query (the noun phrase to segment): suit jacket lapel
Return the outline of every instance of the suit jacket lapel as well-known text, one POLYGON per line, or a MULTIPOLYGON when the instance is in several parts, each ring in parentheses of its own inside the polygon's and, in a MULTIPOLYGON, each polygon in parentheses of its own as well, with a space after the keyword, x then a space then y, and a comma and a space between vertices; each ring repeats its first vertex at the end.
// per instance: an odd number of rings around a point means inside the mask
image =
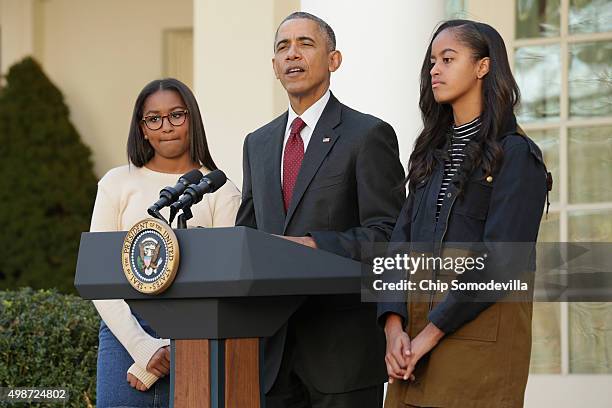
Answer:
POLYGON ((311 136, 293 191, 292 200, 285 219, 283 233, 286 231, 287 227, 299 204, 306 190, 317 172, 323 161, 337 140, 339 136, 333 129, 341 122, 341 104, 332 94, 311 136))
POLYGON ((288 117, 287 111, 285 114, 278 118, 277 122, 270 132, 270 136, 261 146, 260 157, 264 158, 261 163, 264 177, 261 184, 265 191, 265 198, 266 202, 265 207, 266 212, 273 215, 274 225, 274 233, 281 234, 285 218, 285 213, 282 195, 282 191, 280 171, 281 167, 281 155, 285 130, 288 117))

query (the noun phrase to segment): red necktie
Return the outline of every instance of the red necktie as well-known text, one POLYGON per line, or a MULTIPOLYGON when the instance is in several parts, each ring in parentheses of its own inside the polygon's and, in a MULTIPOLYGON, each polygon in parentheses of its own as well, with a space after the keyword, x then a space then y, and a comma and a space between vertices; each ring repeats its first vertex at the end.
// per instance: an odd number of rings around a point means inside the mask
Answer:
POLYGON ((292 121, 290 133, 284 152, 283 167, 283 195, 285 211, 287 211, 291 202, 292 195, 297 178, 304 156, 304 144, 300 134, 301 130, 307 125, 305 123, 301 118, 297 117, 292 121))

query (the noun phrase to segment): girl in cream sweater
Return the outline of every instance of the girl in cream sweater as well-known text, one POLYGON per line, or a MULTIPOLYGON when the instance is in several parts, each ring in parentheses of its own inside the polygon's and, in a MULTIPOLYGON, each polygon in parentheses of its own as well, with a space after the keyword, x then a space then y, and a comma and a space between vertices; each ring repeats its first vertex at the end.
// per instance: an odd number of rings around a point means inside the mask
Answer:
MULTIPOLYGON (((158 199, 159 191, 166 186, 174 185, 182 174, 197 168, 204 174, 217 168, 209 152, 202 121, 196 100, 188 87, 176 79, 164 79, 151 82, 141 91, 135 103, 127 145, 130 164, 110 170, 100 181, 91 223, 91 231, 124 231, 148 216, 146 209, 158 199)), ((158 338, 153 330, 145 321, 133 314, 125 300, 99 300, 93 302, 103 320, 100 328, 97 373, 97 404, 99 408, 120 406, 139 407, 165 407, 169 405, 169 384, 168 377, 170 365, 169 340, 158 338)), ((206 195, 203 200, 192 208, 193 217, 189 224, 207 227, 233 227, 240 200, 240 192, 230 180, 215 193, 206 195)))

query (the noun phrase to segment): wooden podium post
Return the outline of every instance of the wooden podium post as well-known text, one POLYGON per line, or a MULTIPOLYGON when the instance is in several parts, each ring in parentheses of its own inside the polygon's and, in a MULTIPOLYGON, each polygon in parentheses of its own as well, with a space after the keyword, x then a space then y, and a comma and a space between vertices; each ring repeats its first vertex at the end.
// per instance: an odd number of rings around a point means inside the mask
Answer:
POLYGON ((172 387, 171 395, 173 407, 180 408, 258 408, 262 406, 260 398, 259 365, 260 360, 259 339, 255 338, 245 339, 209 340, 174 340, 171 359, 173 367, 172 387))
POLYGON ((260 355, 259 339, 255 338, 250 338, 246 339, 230 339, 226 340, 225 349, 225 367, 226 407, 260 408, 263 404, 261 404, 260 398, 265 398, 264 394, 260 392, 260 355))
POLYGON ((172 349, 171 362, 172 366, 171 375, 171 394, 173 398, 172 402, 175 407, 211 407, 210 402, 210 378, 209 361, 210 357, 208 340, 176 340, 172 342, 172 349))

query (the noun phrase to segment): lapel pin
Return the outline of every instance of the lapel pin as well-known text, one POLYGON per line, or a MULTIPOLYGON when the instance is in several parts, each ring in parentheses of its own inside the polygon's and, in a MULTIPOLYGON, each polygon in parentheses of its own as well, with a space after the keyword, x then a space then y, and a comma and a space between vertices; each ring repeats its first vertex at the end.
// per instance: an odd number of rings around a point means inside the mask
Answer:
POLYGON ((487 176, 486 179, 487 182, 490 183, 493 181, 493 177, 491 176, 487 176))
POLYGON ((323 143, 329 143, 331 140, 331 138, 329 137, 324 137, 322 140, 323 143))

